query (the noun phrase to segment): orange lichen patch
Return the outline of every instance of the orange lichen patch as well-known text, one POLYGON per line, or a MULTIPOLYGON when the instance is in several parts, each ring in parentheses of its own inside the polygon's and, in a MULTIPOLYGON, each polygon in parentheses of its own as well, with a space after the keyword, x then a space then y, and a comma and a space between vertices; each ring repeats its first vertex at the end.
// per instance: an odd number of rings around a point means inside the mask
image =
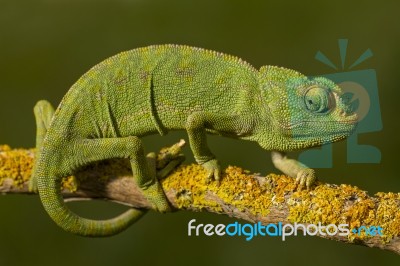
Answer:
POLYGON ((204 170, 200 165, 192 164, 192 165, 180 167, 166 179, 162 181, 163 188, 167 191, 174 190, 178 199, 176 203, 180 208, 186 208, 211 209, 215 212, 222 212, 221 205, 218 201, 222 201, 226 204, 229 204, 241 211, 249 211, 254 214, 267 215, 271 199, 268 193, 264 193, 266 189, 259 185, 256 179, 246 171, 238 167, 230 166, 226 169, 223 175, 222 180, 219 185, 216 181, 206 182, 206 174, 204 170), (209 193, 215 195, 217 200, 210 199, 209 193))
POLYGON ((23 186, 24 182, 28 181, 31 176, 34 159, 34 149, 28 149, 30 150, 22 149, 12 149, 7 145, 0 145, 0 184, 7 178, 12 178, 15 186, 23 186))

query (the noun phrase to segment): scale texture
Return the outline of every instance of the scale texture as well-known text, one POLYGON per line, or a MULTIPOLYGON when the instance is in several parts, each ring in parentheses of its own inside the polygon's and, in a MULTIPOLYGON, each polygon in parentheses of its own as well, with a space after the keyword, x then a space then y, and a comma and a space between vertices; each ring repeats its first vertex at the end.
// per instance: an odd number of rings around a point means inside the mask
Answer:
POLYGON ((169 212, 170 207, 152 169, 147 164, 140 137, 151 134, 165 135, 172 130, 186 130, 195 160, 207 170, 207 179, 220 181, 221 171, 217 160, 207 146, 206 133, 218 134, 223 136, 257 142, 263 148, 272 152, 272 161, 277 168, 296 179, 300 186, 310 187, 316 179, 314 171, 295 160, 286 157, 285 152, 316 146, 340 140, 350 135, 356 126, 357 116, 352 113, 345 101, 340 98, 342 93, 339 87, 325 78, 309 78, 295 71, 275 66, 263 66, 258 70, 239 58, 221 53, 193 47, 174 45, 158 45, 126 51, 109 58, 92 68, 73 85, 55 111, 47 101, 41 101, 35 106, 38 156, 30 188, 38 191, 44 207, 53 220, 62 228, 73 233, 86 236, 106 236, 115 234, 123 230, 142 216, 146 211, 132 209, 113 219, 100 221, 82 218, 68 209, 64 202, 60 192, 62 178, 72 174, 80 167, 96 161, 114 158, 130 158, 134 179, 156 211, 169 212))

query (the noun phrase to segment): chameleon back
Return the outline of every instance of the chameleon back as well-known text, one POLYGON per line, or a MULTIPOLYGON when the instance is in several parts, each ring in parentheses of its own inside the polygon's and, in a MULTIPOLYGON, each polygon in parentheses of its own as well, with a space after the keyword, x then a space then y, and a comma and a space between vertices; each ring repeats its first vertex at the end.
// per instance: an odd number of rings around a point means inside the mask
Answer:
POLYGON ((172 45, 160 45, 130 50, 109 58, 93 67, 76 82, 64 98, 56 112, 57 129, 68 125, 68 135, 73 138, 80 137, 100 138, 109 137, 119 137, 134 135, 139 136, 156 133, 165 134, 168 130, 183 129, 188 115, 193 112, 204 110, 221 113, 238 114, 245 111, 249 111, 249 97, 254 98, 254 94, 258 94, 258 71, 247 63, 236 57, 208 50, 186 46, 172 45), (72 136, 71 129, 75 132, 72 136))

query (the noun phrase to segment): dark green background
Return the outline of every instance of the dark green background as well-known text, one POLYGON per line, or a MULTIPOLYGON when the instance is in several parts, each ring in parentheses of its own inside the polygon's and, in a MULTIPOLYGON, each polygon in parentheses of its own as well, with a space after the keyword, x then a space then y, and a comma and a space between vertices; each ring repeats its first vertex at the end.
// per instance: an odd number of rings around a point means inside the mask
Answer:
MULTIPOLYGON (((337 44, 339 38, 349 38, 348 63, 352 62, 369 47, 375 56, 354 69, 376 69, 383 123, 383 131, 361 135, 360 142, 378 147, 382 153, 382 162, 378 164, 346 164, 345 143, 334 144, 334 168, 319 170, 319 177, 326 182, 354 184, 372 193, 379 191, 400 191, 400 180, 398 174, 398 123, 400 51, 399 5, 391 1, 329 1, 329 4, 309 1, 161 1, 140 0, 130 1, 55 1, 6 1, 0 0, 0 143, 6 143, 15 147, 30 147, 34 145, 35 128, 32 108, 37 100, 48 99, 56 105, 71 85, 89 68, 104 59, 121 51, 152 44, 174 43, 198 46, 237 55, 257 67, 268 64, 292 68, 309 75, 332 73, 331 69, 313 59, 316 51, 321 50, 338 65, 340 61, 337 44)), ((53 223, 44 211, 37 197, 16 195, 0 197, 0 265, 7 265, 104 265, 140 265, 145 262, 162 265, 240 265, 245 263, 262 265, 360 265, 393 265, 400 262, 399 256, 384 251, 339 243, 312 237, 293 237, 284 242, 276 238, 260 237, 248 242, 241 238, 219 237, 187 237, 187 222, 194 217, 201 223, 226 223, 235 221, 219 215, 187 213, 162 214, 150 213, 124 233, 111 238, 101 239, 82 238, 64 232, 53 223)), ((210 145, 224 165, 235 164, 264 174, 275 170, 271 165, 269 154, 254 144, 210 136, 210 145)), ((76 203, 73 207, 82 214, 96 216, 113 216, 123 208, 104 203, 76 203)), ((164 138, 154 136, 146 138, 146 148, 153 151, 186 135, 173 133, 164 138)), ((191 152, 186 148, 186 153, 191 161, 191 152)))

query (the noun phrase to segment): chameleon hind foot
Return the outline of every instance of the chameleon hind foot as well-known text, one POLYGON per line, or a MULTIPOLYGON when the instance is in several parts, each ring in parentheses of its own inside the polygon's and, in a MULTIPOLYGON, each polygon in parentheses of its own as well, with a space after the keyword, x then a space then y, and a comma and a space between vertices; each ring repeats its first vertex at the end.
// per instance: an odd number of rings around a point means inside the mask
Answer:
POLYGON ((171 210, 171 208, 165 195, 161 185, 156 179, 155 182, 147 187, 143 187, 141 188, 143 193, 145 197, 150 203, 152 205, 152 209, 163 213, 172 211, 171 210))
POLYGON ((154 183, 147 187, 146 186, 142 187, 142 191, 145 196, 152 205, 155 210, 162 212, 167 212, 171 211, 170 205, 167 200, 161 185, 158 180, 162 179, 169 175, 173 170, 185 160, 185 156, 181 152, 181 148, 184 146, 185 142, 184 140, 180 140, 180 142, 175 144, 170 147, 162 148, 157 155, 153 152, 146 155, 149 174, 151 176, 156 176, 157 180, 154 181, 154 183))
POLYGON ((144 154, 144 150, 142 145, 142 141, 136 136, 128 137, 128 144, 131 145, 132 152, 131 163, 133 173, 137 184, 146 198, 152 206, 152 209, 156 210, 160 212, 166 212, 171 211, 171 208, 166 197, 162 188, 156 176, 156 164, 155 157, 156 157, 154 153, 149 154, 147 158, 144 154))

